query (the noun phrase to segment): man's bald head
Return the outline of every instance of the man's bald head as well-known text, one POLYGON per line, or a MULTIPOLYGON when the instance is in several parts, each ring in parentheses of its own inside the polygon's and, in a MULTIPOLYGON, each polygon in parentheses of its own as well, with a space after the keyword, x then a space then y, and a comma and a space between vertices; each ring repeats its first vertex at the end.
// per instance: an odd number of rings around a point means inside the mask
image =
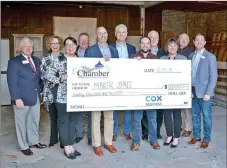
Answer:
POLYGON ((151 40, 151 47, 158 47, 159 37, 159 33, 157 31, 153 30, 149 32, 148 35, 148 36, 151 40))
POLYGON ((108 38, 108 34, 106 28, 102 27, 98 27, 97 30, 97 39, 99 43, 104 44, 106 43, 108 38))
POLYGON ((190 42, 190 38, 189 37, 186 33, 182 33, 179 37, 178 42, 179 40, 180 48, 181 49, 182 49, 188 46, 189 42, 190 42))

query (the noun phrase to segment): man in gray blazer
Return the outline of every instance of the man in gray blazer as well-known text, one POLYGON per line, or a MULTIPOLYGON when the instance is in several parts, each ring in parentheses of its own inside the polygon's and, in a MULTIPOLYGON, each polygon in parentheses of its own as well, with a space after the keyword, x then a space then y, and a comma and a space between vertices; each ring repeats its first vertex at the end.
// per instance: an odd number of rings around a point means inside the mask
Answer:
POLYGON ((206 43, 205 38, 202 34, 197 34, 195 37, 194 43, 196 51, 189 56, 192 61, 192 98, 193 96, 192 103, 192 109, 193 131, 193 137, 189 143, 190 144, 194 144, 202 140, 200 136, 201 132, 201 119, 200 115, 202 111, 203 116, 204 132, 203 142, 201 143, 200 148, 207 148, 209 143, 211 139, 212 119, 211 112, 212 114, 212 99, 214 95, 214 91, 216 84, 218 76, 217 67, 216 57, 211 53, 207 51, 204 47, 206 43))

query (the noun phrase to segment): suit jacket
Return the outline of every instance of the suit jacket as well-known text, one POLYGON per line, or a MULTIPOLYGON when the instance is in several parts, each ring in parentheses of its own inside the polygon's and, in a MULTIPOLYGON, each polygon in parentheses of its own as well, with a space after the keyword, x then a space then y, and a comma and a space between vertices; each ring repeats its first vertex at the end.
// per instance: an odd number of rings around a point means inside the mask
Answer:
POLYGON ((158 59, 160 59, 160 57, 167 55, 166 51, 164 49, 160 48, 159 47, 157 54, 158 59))
POLYGON ((8 85, 11 97, 12 102, 15 106, 15 100, 19 99, 23 99, 22 100, 25 106, 32 106, 36 104, 37 102, 38 95, 40 100, 41 82, 40 76, 41 74, 40 68, 41 62, 39 58, 34 56, 31 57, 35 65, 35 67, 37 74, 34 73, 29 63, 24 63, 22 62, 28 60, 21 54, 17 56, 13 58, 12 58, 8 61, 7 78, 8 85))
MULTIPOLYGON (((127 43, 126 42, 128 53, 129 59, 130 57, 130 56, 136 53, 136 49, 135 46, 131 45, 127 43)), ((111 44, 112 47, 117 48, 116 46, 116 42, 113 44, 111 44)))
MULTIPOLYGON (((202 55, 202 58, 200 58, 196 75, 196 81, 195 88, 196 96, 199 98, 203 98, 205 94, 212 96, 214 96, 214 91, 218 77, 218 72, 217 67, 216 56, 209 52, 205 49, 202 55)), ((196 53, 194 52, 190 54, 188 58, 191 60, 192 60, 195 55, 196 57, 196 53)))
MULTIPOLYGON (((97 43, 95 45, 91 46, 90 47, 86 49, 84 57, 87 58, 85 57, 92 58, 102 58, 103 56, 101 52, 97 43)), ((111 58, 119 58, 118 52, 117 49, 109 45, 108 44, 111 54, 111 58)))

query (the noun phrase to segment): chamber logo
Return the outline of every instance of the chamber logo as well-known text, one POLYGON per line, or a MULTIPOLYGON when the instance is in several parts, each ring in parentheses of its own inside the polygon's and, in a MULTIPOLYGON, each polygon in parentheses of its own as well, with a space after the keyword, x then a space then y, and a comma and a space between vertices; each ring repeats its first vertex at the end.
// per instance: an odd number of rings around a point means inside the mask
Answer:
POLYGON ((74 68, 72 73, 77 76, 81 78, 107 78, 109 76, 110 72, 109 73, 110 68, 106 66, 104 66, 101 62, 100 60, 98 63, 94 65, 95 66, 91 68, 86 66, 82 66, 78 68, 74 68))

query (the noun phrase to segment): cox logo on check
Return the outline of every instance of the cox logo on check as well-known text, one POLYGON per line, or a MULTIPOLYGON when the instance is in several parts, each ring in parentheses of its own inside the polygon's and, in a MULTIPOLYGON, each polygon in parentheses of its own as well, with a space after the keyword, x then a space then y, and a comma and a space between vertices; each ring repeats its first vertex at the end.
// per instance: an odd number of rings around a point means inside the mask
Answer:
POLYGON ((146 102, 146 106, 161 106, 162 104, 162 96, 146 96, 145 98, 146 102))
POLYGON ((162 96, 146 96, 146 101, 149 102, 157 102, 162 101, 162 96))

